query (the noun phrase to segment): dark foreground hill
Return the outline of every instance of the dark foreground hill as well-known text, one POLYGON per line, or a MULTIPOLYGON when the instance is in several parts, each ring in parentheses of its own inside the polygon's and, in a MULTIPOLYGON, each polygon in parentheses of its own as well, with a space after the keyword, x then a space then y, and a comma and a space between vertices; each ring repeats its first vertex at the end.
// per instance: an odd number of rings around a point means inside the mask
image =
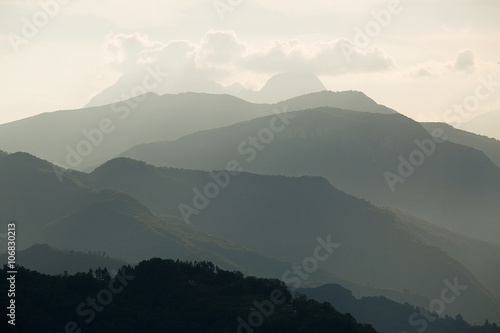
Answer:
POLYGON ((398 299, 413 302, 420 297, 424 300, 413 304, 426 305, 443 289, 442 280, 456 278, 468 288, 461 298, 446 308, 448 314, 462 313, 467 320, 483 323, 486 318, 496 322, 499 304, 488 290, 495 290, 486 276, 495 277, 495 248, 454 235, 390 210, 382 209, 335 189, 325 179, 317 177, 301 177, 263 176, 243 173, 231 179, 230 184, 186 225, 179 207, 181 203, 192 205, 195 188, 204 189, 206 184, 216 181, 207 172, 156 168, 128 159, 117 159, 99 168, 91 175, 75 172, 62 174, 62 183, 56 177, 52 165, 27 154, 18 153, 0 157, 0 219, 6 221, 18 219, 20 249, 38 243, 47 243, 58 248, 82 251, 104 251, 111 256, 134 262, 153 257, 173 258, 184 260, 209 260, 224 268, 269 277, 280 278, 293 285, 309 283, 341 283, 346 280, 380 290, 378 295, 387 295, 383 290, 410 291, 398 299), (454 253, 435 244, 444 244, 462 249, 467 245, 469 256, 489 268, 489 276, 473 266, 454 253))
MULTIPOLYGON (((135 198, 127 193, 110 190, 96 190, 86 186, 76 177, 89 178, 87 174, 62 174, 63 182, 58 181, 51 164, 25 153, 0 156, 0 222, 4 231, 9 221, 17 221, 16 231, 20 235, 16 238, 18 250, 27 249, 35 244, 46 243, 59 249, 88 252, 106 253, 112 257, 134 263, 152 257, 174 258, 184 260, 209 260, 227 269, 235 269, 248 273, 266 276, 278 276, 289 267, 290 263, 267 257, 236 244, 195 229, 174 217, 168 218, 158 217, 135 198)), ((27 262, 37 261, 34 251, 20 252, 22 260, 25 253, 27 262)), ((333 278, 331 273, 319 272, 320 282, 333 278)), ((64 261, 71 260, 66 252, 60 254, 64 261)), ((55 257, 45 263, 47 270, 55 257)), ((50 251, 45 253, 48 256, 55 253, 50 251)), ((65 269, 71 272, 71 265, 65 269)))
MULTIPOLYGON (((293 300, 284 283, 278 280, 244 277, 242 273, 225 271, 208 262, 190 263, 175 262, 171 260, 153 259, 139 263, 135 268, 125 267, 113 278, 102 271, 76 274, 72 276, 48 276, 19 267, 17 275, 16 310, 15 327, 10 327, 6 320, 1 321, 2 332, 38 333, 43 332, 104 332, 108 333, 141 332, 221 332, 303 332, 376 333, 371 326, 357 323, 353 316, 340 314, 329 304, 321 303, 301 297, 293 300)), ((0 273, 1 279, 0 290, 8 290, 7 272, 4 268, 0 273)), ((0 303, 7 304, 7 293, 0 293, 0 303)))
MULTIPOLYGON (((25 153, 4 154, 0 159, 0 223, 6 231, 5 224, 17 219, 17 245, 20 264, 32 269, 39 269, 43 272, 82 271, 82 265, 86 265, 85 272, 90 267, 109 267, 110 260, 102 257, 103 253, 130 263, 135 263, 152 257, 171 258, 183 260, 209 260, 224 268, 265 277, 279 277, 295 263, 263 255, 240 245, 188 225, 177 216, 157 216, 134 197, 121 191, 109 190, 96 190, 96 179, 84 173, 68 172, 56 175, 57 170, 49 163, 25 153), (101 256, 83 254, 77 251, 96 253, 101 256), (31 246, 44 243, 51 246, 31 246), (58 251, 51 247, 56 247, 67 251, 58 251), (91 188, 83 184, 92 184, 91 188)), ((370 295, 382 294, 398 299, 407 300, 419 304, 427 299, 420 295, 404 296, 393 288, 379 289, 346 280, 333 272, 320 268, 304 284, 338 283, 370 295)))
MULTIPOLYGON (((223 172, 208 172, 167 168, 157 168, 138 161, 122 158, 111 161, 96 169, 91 175, 95 182, 101 186, 128 192, 137 197, 156 213, 180 218, 188 217, 193 226, 271 257, 297 262, 312 255, 319 236, 323 239, 330 237, 332 242, 342 244, 326 261, 318 262, 319 266, 358 283, 399 290, 407 290, 428 297, 426 305, 442 290, 442 280, 456 277, 468 279, 474 274, 494 295, 500 295, 495 273, 499 267, 500 247, 459 235, 412 217, 391 210, 378 208, 363 200, 358 199, 334 188, 325 179, 317 177, 300 177, 266 176, 243 173, 227 178, 223 172), (215 197, 211 194, 219 181, 221 185, 215 197), (208 197, 203 194, 205 188, 209 188, 208 197)), ((462 299, 447 308, 455 313, 484 312, 486 308, 477 312, 479 303, 482 307, 488 302, 462 299)))

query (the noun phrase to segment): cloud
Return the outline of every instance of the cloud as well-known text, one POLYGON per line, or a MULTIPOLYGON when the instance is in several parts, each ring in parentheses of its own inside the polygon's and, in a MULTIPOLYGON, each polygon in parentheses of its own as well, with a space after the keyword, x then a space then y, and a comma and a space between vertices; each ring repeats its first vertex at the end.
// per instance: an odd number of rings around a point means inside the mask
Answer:
POLYGON ((453 66, 455 70, 460 71, 466 71, 464 72, 472 71, 475 69, 476 65, 476 57, 475 53, 471 50, 467 49, 460 52, 457 56, 455 62, 453 66))
POLYGON ((158 53, 157 57, 157 62, 164 68, 171 70, 179 69, 184 68, 189 64, 196 53, 198 47, 197 45, 185 40, 174 40, 167 43, 158 53))
POLYGON ((454 60, 441 61, 430 60, 416 65, 409 69, 407 75, 413 77, 418 78, 433 77, 452 76, 458 73, 464 73, 468 74, 476 70, 478 64, 476 55, 474 51, 468 49, 459 52, 456 56, 454 60))
POLYGON ((147 35, 142 35, 138 33, 128 34, 118 34, 110 33, 105 36, 104 52, 105 50, 106 56, 105 62, 114 69, 119 69, 125 71, 132 69, 143 63, 150 63, 155 61, 158 54, 165 46, 164 43, 157 41, 151 41, 147 35))
POLYGON ((218 67, 222 66, 224 68, 231 67, 240 62, 246 52, 246 46, 243 42, 239 41, 236 34, 232 31, 220 31, 211 30, 205 34, 197 51, 196 58, 196 64, 200 67, 218 67))
POLYGON ((414 72, 413 76, 422 77, 433 77, 437 76, 430 70, 425 68, 421 68, 414 72))
POLYGON ((317 75, 334 76, 350 73, 361 73, 383 71, 388 71, 395 67, 394 62, 390 56, 377 47, 359 51, 349 40, 341 39, 317 42, 309 44, 297 39, 281 41, 277 40, 268 44, 255 46, 240 40, 233 30, 209 30, 197 44, 184 40, 164 42, 150 40, 148 36, 137 33, 129 34, 117 34, 111 33, 106 36, 104 48, 107 56, 107 62, 113 70, 121 70, 124 74, 135 70, 142 65, 156 63, 171 74, 173 78, 190 77, 225 82, 236 76, 268 76, 280 72, 297 71, 307 71, 317 75))
POLYGON ((436 78, 445 75, 447 70, 448 62, 441 62, 433 60, 428 60, 428 61, 421 63, 411 67, 407 70, 407 74, 404 75, 407 76, 420 79, 425 78, 436 78))
POLYGON ((378 48, 372 48, 362 51, 358 49, 348 40, 337 40, 322 42, 318 42, 309 45, 297 40, 291 40, 289 41, 276 41, 270 46, 262 48, 248 55, 243 62, 243 66, 252 70, 271 73, 279 71, 282 72, 294 70, 310 71, 318 75, 338 75, 348 73, 373 72, 389 70, 394 67, 394 62, 388 55, 378 48))

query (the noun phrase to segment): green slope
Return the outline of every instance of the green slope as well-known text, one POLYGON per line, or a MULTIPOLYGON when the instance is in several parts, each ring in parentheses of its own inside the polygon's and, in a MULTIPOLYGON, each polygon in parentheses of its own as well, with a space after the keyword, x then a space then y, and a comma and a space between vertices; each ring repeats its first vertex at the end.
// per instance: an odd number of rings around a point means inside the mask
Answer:
POLYGON ((263 174, 273 174, 293 176, 321 176, 327 178, 334 186, 358 197, 367 199, 379 206, 390 206, 458 232, 484 240, 500 243, 500 224, 498 220, 500 213, 500 170, 481 152, 475 149, 449 142, 435 143, 427 131, 418 123, 399 114, 385 115, 326 108, 290 113, 286 126, 279 120, 272 123, 275 116, 265 117, 222 128, 194 133, 172 142, 158 143, 136 146, 122 155, 160 166, 206 170, 226 169, 228 161, 236 160, 245 171, 263 174), (401 165, 401 159, 408 161, 416 155, 422 156, 409 174, 401 165), (386 179, 387 171, 402 178, 391 188, 386 179), (433 146, 426 155, 415 141, 433 146), (269 130, 273 126, 282 126, 270 140, 269 130), (251 143, 260 134, 264 140, 251 143))
MULTIPOLYGON (((60 183, 51 164, 25 153, 16 153, 0 157, 0 197, 5 198, 0 204, 0 220, 3 230, 10 221, 16 220, 19 236, 16 241, 18 250, 25 249, 35 244, 46 243, 61 249, 88 252, 103 252, 131 263, 153 257, 171 258, 189 260, 210 260, 223 267, 263 276, 279 277, 292 266, 292 262, 275 259, 185 225, 183 221, 175 216, 158 217, 139 201, 127 193, 113 190, 95 190, 83 184, 96 185, 96 179, 83 173, 73 172, 60 175, 63 181, 60 183)), ((361 286, 341 278, 330 271, 320 269, 308 283, 322 283, 333 281, 346 285, 361 286)), ((394 295, 396 291, 384 290, 383 294, 394 295)), ((27 262, 34 262, 40 257, 32 256, 27 262)), ((47 259, 47 269, 55 259, 47 259)), ((65 269, 71 271, 71 264, 65 269)))
POLYGON ((360 92, 330 92, 326 91, 295 98, 283 104, 253 104, 229 95, 214 95, 199 93, 187 93, 159 96, 153 93, 149 93, 139 98, 108 105, 47 113, 5 124, 0 125, 0 148, 9 152, 23 151, 57 164, 79 170, 95 167, 116 156, 127 149, 138 144, 175 139, 196 131, 228 125, 258 117, 273 114, 275 108, 282 110, 285 105, 289 111, 321 106, 347 107, 354 110, 388 113, 396 112, 378 104, 360 92), (79 153, 78 146, 85 154, 79 153), (84 151, 91 151, 88 155, 84 151))
POLYGON ((430 133, 436 129, 441 129, 445 132, 448 141, 474 148, 482 152, 494 162, 496 166, 500 167, 500 141, 495 139, 457 129, 447 124, 441 123, 422 123, 422 126, 430 133))
MULTIPOLYGON (((498 304, 467 269, 458 262, 464 258, 457 250, 451 256, 442 249, 456 250, 456 244, 469 244, 472 250, 469 255, 477 261, 482 259, 473 256, 488 251, 500 255, 499 247, 445 231, 447 236, 441 235, 444 230, 399 213, 377 208, 367 202, 350 196, 332 187, 325 179, 314 177, 292 178, 288 177, 264 176, 243 173, 231 178, 228 186, 221 190, 219 195, 210 201, 209 206, 189 218, 193 225, 206 231, 267 255, 292 261, 300 261, 312 255, 317 243, 316 238, 330 235, 333 242, 342 244, 340 248, 319 266, 359 283, 403 291, 407 289, 432 299, 442 288, 442 280, 450 276, 458 276, 478 286, 477 292, 486 296, 485 307, 478 312, 466 301, 456 305, 476 313, 496 311, 487 308, 497 308, 498 304)), ((183 203, 193 206, 194 188, 203 189, 205 185, 214 181, 207 172, 154 167, 141 162, 120 158, 111 161, 96 169, 91 175, 103 187, 115 188, 135 195, 156 213, 183 218, 178 206, 183 203)), ((481 268, 499 263, 493 254, 480 264, 481 268)), ((492 283, 487 286, 498 293, 498 285, 488 278, 495 275, 490 271, 484 280, 492 283)))

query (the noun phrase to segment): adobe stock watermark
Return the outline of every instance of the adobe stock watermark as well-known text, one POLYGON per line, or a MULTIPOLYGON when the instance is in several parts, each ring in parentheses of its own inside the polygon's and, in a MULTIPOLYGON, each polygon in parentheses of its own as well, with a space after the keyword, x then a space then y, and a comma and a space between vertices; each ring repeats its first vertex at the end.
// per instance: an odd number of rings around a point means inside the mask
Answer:
POLYGON ((368 21, 363 28, 356 26, 354 30, 353 44, 349 43, 345 41, 341 41, 339 46, 348 64, 352 62, 352 56, 356 53, 356 49, 361 50, 368 48, 372 42, 372 40, 380 36, 383 30, 391 24, 394 16, 401 14, 403 12, 404 8, 400 0, 389 0, 385 9, 375 10, 371 11, 370 14, 373 18, 373 20, 368 21))
MULTIPOLYGON (((313 251, 313 256, 305 258, 300 265, 294 264, 291 269, 287 270, 282 274, 281 279, 290 286, 290 290, 293 291, 300 287, 301 283, 309 278, 311 274, 315 272, 318 268, 319 262, 324 262, 332 255, 335 249, 339 248, 341 244, 331 242, 331 235, 328 235, 325 240, 318 236, 316 240, 318 244, 313 251)), ((256 310, 249 313, 246 320, 239 316, 236 319, 238 323, 237 333, 252 333, 257 328, 261 326, 264 322, 264 318, 268 318, 274 314, 276 307, 283 304, 287 301, 282 291, 278 289, 274 289, 270 294, 268 299, 261 302, 255 300, 252 304, 256 310)))
MULTIPOLYGON (((192 201, 192 206, 181 202, 178 207, 183 219, 187 224, 191 224, 190 219, 191 215, 197 215, 209 205, 211 200, 215 199, 221 192, 224 189, 230 184, 231 176, 236 176, 244 170, 239 161, 233 159, 226 163, 226 169, 218 172, 210 172, 209 175, 212 178, 213 182, 206 183, 202 189, 193 188, 194 195, 192 201)), ((290 122, 296 115, 286 112, 286 106, 281 114, 277 109, 273 109, 275 116, 270 119, 268 127, 262 128, 256 135, 250 136, 237 146, 237 152, 242 156, 246 156, 245 161, 249 163, 253 162, 260 152, 266 149, 266 147, 274 141, 276 134, 282 132, 290 122)))
MULTIPOLYGON (((100 313, 113 301, 113 297, 122 292, 127 285, 128 287, 129 281, 135 280, 135 276, 126 274, 123 268, 122 270, 113 273, 113 277, 109 282, 106 288, 101 289, 96 295, 95 297, 88 297, 76 307, 75 312, 87 325, 94 321, 97 315, 96 313, 100 313)), ((61 333, 66 333, 70 332, 75 333, 80 333, 83 331, 76 321, 69 321, 65 324, 64 329, 61 333)))
POLYGON ((31 18, 23 17, 22 20, 21 35, 10 32, 7 36, 15 53, 18 54, 21 46, 27 44, 39 34, 39 32, 49 24, 50 20, 59 14, 61 9, 61 5, 65 5, 71 2, 73 0, 41 0, 37 2, 40 9, 33 14, 31 18))
MULTIPOLYGON (((439 316, 443 314, 446 308, 446 304, 450 304, 456 301, 457 297, 460 296, 462 291, 466 290, 469 287, 465 285, 459 285, 457 276, 455 277, 453 283, 446 279, 442 282, 447 286, 441 290, 440 298, 433 299, 429 304, 429 310, 439 316)), ((418 333, 423 333, 427 328, 429 322, 435 321, 438 317, 434 316, 430 313, 426 309, 419 307, 417 312, 411 314, 408 321, 411 326, 415 327, 419 327, 417 330, 418 333)), ((407 333, 409 332, 403 331, 400 333, 407 333)))
MULTIPOLYGON (((104 141, 106 135, 113 133, 116 128, 116 124, 111 118, 105 117, 98 122, 95 127, 89 130, 85 128, 81 131, 83 138, 74 146, 67 145, 65 148, 66 151, 65 164, 53 161, 53 169, 60 183, 63 181, 62 175, 72 168, 76 168, 83 162, 84 158, 90 156, 95 148, 99 147, 104 141)), ((131 111, 137 108, 140 102, 143 102, 146 98, 146 93, 151 92, 159 86, 168 75, 166 72, 162 72, 158 64, 155 70, 147 65, 146 70, 147 74, 143 77, 142 84, 134 86, 128 94, 121 94, 122 101, 111 104, 111 112, 116 115, 121 122, 130 116, 131 111)))
POLYGON ((480 107, 481 103, 489 99, 496 91, 499 86, 500 88, 500 81, 496 81, 491 73, 487 78, 479 77, 479 82, 476 86, 473 93, 465 97, 461 103, 454 104, 454 106, 443 113, 443 121, 449 124, 456 128, 468 120, 472 119, 472 114, 480 107))
POLYGON ((243 0, 213 0, 212 4, 218 16, 221 21, 224 21, 226 12, 231 12, 243 2, 243 0))
POLYGON ((407 178, 413 175, 417 168, 421 166, 425 163, 426 159, 431 157, 437 151, 437 145, 446 141, 447 137, 441 128, 435 128, 431 134, 431 138, 426 138, 421 141, 417 139, 414 142, 416 147, 406 158, 402 155, 397 156, 400 163, 397 168, 397 174, 390 171, 384 172, 384 177, 392 193, 396 191, 396 184, 405 182, 407 178))
MULTIPOLYGON (((448 139, 443 128, 435 128, 431 134, 432 140, 426 139, 419 141, 418 139, 414 141, 417 148, 411 152, 407 159, 401 155, 397 159, 401 162, 397 168, 397 174, 386 170, 384 177, 391 191, 395 192, 397 183, 404 183, 407 178, 413 175, 417 167, 421 166, 429 157, 435 153, 436 149, 436 144, 443 143, 448 139)), ((500 82, 495 80, 491 73, 487 78, 479 77, 479 82, 476 86, 473 93, 465 97, 461 104, 455 104, 443 114, 443 121, 457 128, 466 121, 472 118, 472 113, 478 110, 481 103, 487 100, 495 93, 497 88, 500 87, 500 82)))

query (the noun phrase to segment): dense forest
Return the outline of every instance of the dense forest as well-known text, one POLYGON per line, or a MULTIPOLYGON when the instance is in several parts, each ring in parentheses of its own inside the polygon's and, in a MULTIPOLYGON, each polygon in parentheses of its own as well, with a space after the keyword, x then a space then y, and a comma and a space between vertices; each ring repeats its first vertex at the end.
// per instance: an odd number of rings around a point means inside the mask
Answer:
MULTIPOLYGON (((302 296, 292 298, 284 283, 278 280, 244 277, 242 273, 222 270, 209 262, 182 262, 170 260, 153 259, 139 263, 136 267, 124 266, 114 277, 106 268, 72 275, 64 274, 56 276, 45 275, 18 266, 16 284, 16 326, 12 327, 3 319, 0 330, 26 333, 37 332, 107 332, 224 332, 349 332, 372 333, 376 332, 371 326, 358 323, 352 316, 339 313, 328 303, 319 303, 302 296)), ((4 266, 0 286, 1 290, 8 290, 7 270, 4 266)), ((6 304, 6 293, 0 296, 1 303, 6 304)))
MULTIPOLYGON (((241 273, 223 270, 210 262, 185 262, 157 259, 150 259, 133 267, 126 265, 118 271, 109 272, 106 268, 90 270, 86 273, 47 275, 18 266, 16 281, 16 326, 9 325, 6 320, 2 321, 1 331, 24 332, 61 332, 68 333, 91 332, 200 332, 348 332, 373 333, 377 331, 370 325, 360 323, 350 314, 341 314, 328 302, 321 303, 298 293, 292 295, 283 282, 276 279, 267 279, 245 276, 241 273)), ((487 323, 481 327, 477 326, 472 327, 459 317, 453 319, 449 317, 438 320, 429 332, 439 326, 439 332, 475 332, 486 333, 500 332, 500 328, 487 323)), ((1 271, 0 289, 8 291, 7 269, 6 265, 1 271)), ((1 304, 7 303, 7 293, 0 295, 1 304)), ((393 316, 397 317, 398 313, 394 311, 393 316)), ((397 322, 402 318, 393 318, 397 322)))

